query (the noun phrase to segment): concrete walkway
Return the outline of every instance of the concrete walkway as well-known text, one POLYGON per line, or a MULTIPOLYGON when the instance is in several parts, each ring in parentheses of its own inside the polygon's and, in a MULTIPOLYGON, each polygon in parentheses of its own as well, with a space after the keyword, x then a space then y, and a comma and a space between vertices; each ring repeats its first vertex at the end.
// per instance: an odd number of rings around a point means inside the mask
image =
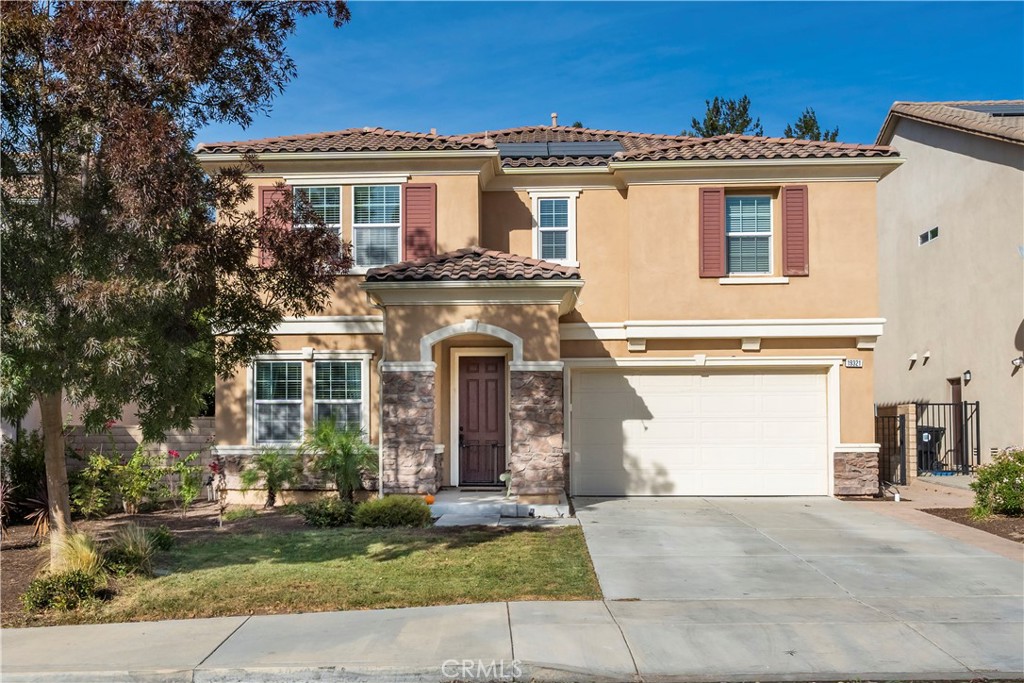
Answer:
POLYGON ((46 683, 192 681, 214 683, 276 681, 608 681, 851 680, 1021 678, 1024 661, 1024 564, 867 508, 829 499, 764 500, 638 499, 576 502, 607 601, 585 602, 520 602, 403 609, 6 630, 0 632, 2 681, 46 683))

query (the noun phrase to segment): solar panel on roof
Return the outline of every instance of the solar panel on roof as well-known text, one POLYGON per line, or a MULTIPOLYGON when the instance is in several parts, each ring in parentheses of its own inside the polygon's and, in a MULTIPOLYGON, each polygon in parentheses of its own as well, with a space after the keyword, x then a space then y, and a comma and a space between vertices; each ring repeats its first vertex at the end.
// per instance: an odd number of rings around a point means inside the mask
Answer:
POLYGON ((539 143, 502 143, 498 145, 500 156, 507 158, 565 157, 580 156, 611 156, 624 149, 618 141, 598 141, 596 142, 561 142, 539 143))
POLYGON ((620 151, 624 151, 622 145, 617 141, 599 141, 595 142, 554 142, 548 143, 548 152, 550 156, 611 156, 620 151))
POLYGON ((1024 116, 1024 103, 995 103, 991 104, 980 104, 954 105, 958 108, 999 117, 1008 116, 1024 116))
POLYGON ((498 145, 500 156, 508 158, 526 158, 547 156, 548 143, 502 143, 498 145))

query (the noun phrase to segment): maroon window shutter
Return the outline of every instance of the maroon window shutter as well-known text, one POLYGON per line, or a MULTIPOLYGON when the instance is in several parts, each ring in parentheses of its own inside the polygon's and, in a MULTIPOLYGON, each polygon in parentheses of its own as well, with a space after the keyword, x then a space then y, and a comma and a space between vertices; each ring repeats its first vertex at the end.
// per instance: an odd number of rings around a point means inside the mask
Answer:
MULTIPOLYGON (((277 185, 275 186, 266 186, 258 188, 259 208, 259 214, 262 218, 270 208, 287 197, 288 191, 288 187, 277 185)), ((260 267, 266 267, 272 266, 274 262, 273 255, 261 245, 259 255, 260 267)), ((286 222, 279 220, 275 220, 275 227, 282 229, 290 228, 290 221, 286 222)))
POLYGON ((725 201, 725 188, 710 188, 706 187, 699 190, 700 213, 699 226, 700 258, 700 277, 724 277, 726 273, 725 201))
POLYGON ((782 187, 782 230, 783 276, 807 276, 809 272, 808 205, 808 187, 803 184, 782 187))
POLYGON ((409 260, 431 256, 436 253, 436 183, 406 183, 402 185, 404 259, 409 260))

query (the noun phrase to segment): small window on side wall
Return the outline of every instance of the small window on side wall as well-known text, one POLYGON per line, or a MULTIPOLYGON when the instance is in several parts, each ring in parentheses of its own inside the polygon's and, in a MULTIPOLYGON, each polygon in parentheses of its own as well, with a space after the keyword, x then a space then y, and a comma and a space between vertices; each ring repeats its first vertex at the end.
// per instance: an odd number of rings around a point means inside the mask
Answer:
POLYGON ((939 227, 934 227, 924 232, 919 235, 919 246, 922 246, 938 238, 939 232, 939 227))

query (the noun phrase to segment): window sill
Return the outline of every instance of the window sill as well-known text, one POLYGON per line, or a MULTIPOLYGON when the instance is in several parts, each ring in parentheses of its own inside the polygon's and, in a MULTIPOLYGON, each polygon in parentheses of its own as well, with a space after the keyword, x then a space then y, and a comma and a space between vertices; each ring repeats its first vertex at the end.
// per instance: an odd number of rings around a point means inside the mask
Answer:
POLYGON ((578 261, 574 261, 559 259, 544 259, 538 256, 539 257, 533 257, 546 262, 569 267, 578 268, 580 264, 578 261))
POLYGON ((719 278, 718 283, 724 285, 768 285, 789 284, 789 277, 755 276, 731 276, 727 277, 719 278))

